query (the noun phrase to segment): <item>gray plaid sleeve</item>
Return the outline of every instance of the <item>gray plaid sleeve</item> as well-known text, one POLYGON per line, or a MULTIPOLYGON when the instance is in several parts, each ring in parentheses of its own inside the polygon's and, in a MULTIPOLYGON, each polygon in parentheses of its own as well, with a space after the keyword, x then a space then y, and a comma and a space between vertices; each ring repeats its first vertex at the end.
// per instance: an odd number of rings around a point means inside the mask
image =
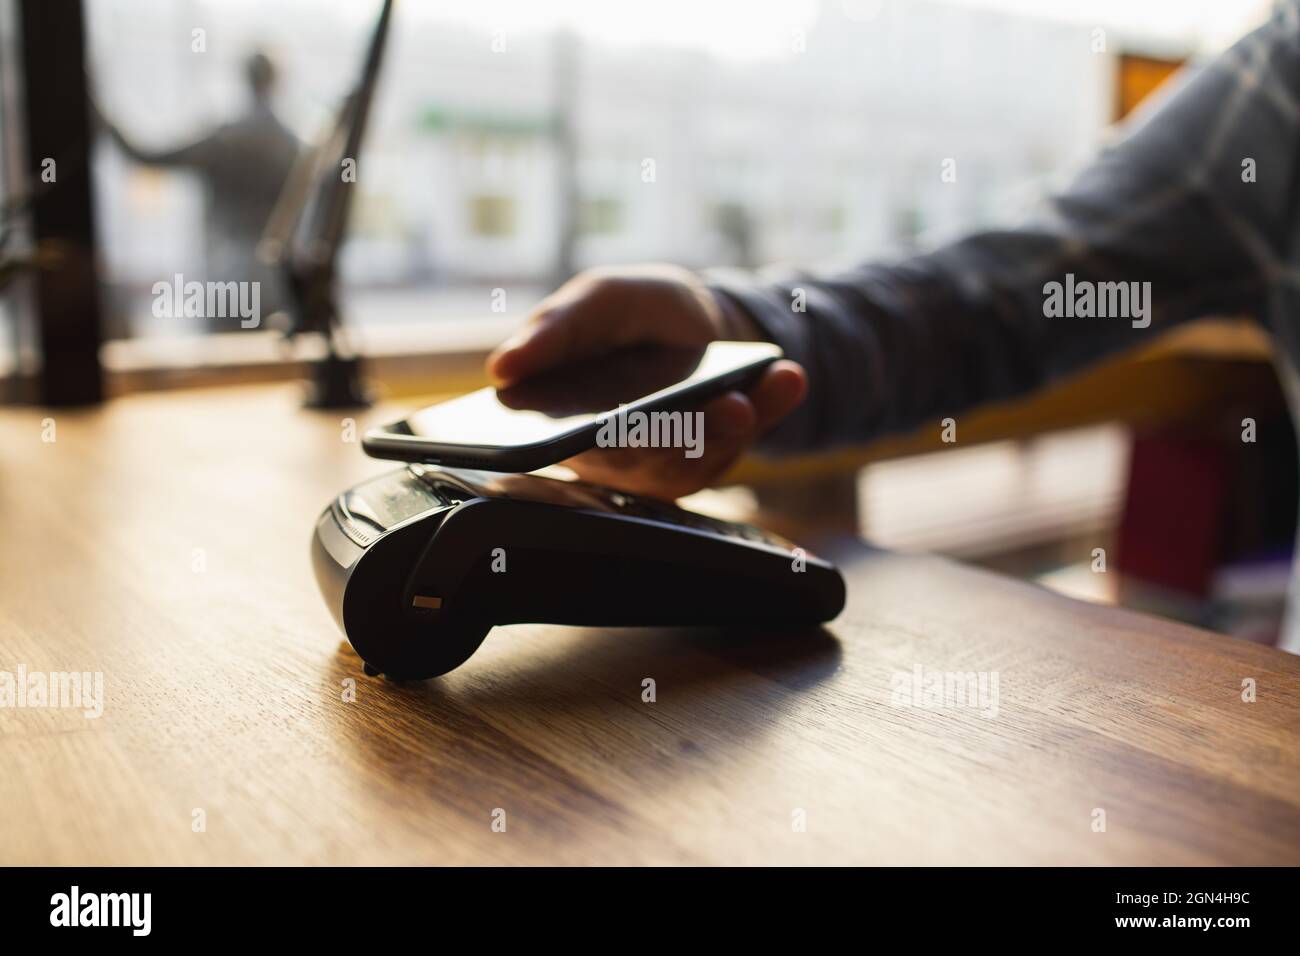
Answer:
POLYGON ((1268 23, 1201 68, 1187 71, 1177 87, 1137 118, 1120 142, 1104 152, 1021 228, 978 233, 928 254, 892 264, 870 264, 837 274, 717 280, 712 287, 738 304, 811 375, 808 401, 764 442, 770 450, 799 449, 858 441, 958 413, 978 403, 1022 394, 1111 353, 1148 342, 1171 325, 1204 315, 1247 314, 1264 319, 1273 289, 1296 278, 1287 257, 1300 226, 1296 216, 1297 121, 1300 116, 1300 24, 1296 3, 1287 2, 1268 23))

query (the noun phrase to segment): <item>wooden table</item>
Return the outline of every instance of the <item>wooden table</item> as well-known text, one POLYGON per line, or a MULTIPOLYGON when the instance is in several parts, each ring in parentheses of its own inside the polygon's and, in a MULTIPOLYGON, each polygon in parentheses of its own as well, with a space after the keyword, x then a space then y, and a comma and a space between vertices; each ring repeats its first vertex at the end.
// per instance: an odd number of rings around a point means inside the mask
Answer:
POLYGON ((0 672, 92 671, 104 674, 104 715, 94 720, 73 709, 0 708, 0 862, 64 864, 431 863, 1300 863, 1300 659, 1183 626, 1074 602, 1031 586, 928 557, 902 557, 853 545, 836 551, 849 581, 849 608, 826 631, 758 639, 700 631, 600 631, 529 625, 496 630, 467 666, 438 681, 400 686, 366 678, 320 602, 307 557, 312 520, 335 492, 390 465, 366 460, 334 415, 300 411, 295 389, 278 386, 125 398, 99 410, 54 413, 54 443, 42 410, 0 410, 0 672), (996 716, 972 707, 905 707, 895 696, 915 671, 984 673, 999 678, 996 716), (645 677, 656 680, 656 702, 642 702, 645 677), (1255 680, 1257 701, 1242 702, 1245 678, 1255 680))

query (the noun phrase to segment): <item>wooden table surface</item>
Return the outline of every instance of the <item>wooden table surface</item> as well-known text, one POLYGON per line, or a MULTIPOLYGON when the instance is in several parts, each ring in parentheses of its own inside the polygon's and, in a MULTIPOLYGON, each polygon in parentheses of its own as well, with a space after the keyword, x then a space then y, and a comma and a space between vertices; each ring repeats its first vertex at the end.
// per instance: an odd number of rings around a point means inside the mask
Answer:
POLYGON ((1300 658, 1151 618, 1085 604, 945 561, 847 546, 836 551, 849 582, 849 607, 827 630, 782 637, 662 630, 607 631, 528 625, 496 630, 468 665, 440 680, 398 686, 365 677, 318 596, 307 553, 314 518, 336 491, 391 466, 365 459, 335 414, 302 412, 290 387, 137 396, 86 412, 0 410, 0 672, 102 671, 105 703, 98 720, 71 709, 0 708, 0 862, 45 864, 472 863, 847 863, 1300 864, 1300 658), (901 706, 896 674, 980 671, 998 678, 997 710, 901 706), (642 702, 645 677, 656 680, 656 702, 642 702), (1254 679, 1257 701, 1242 701, 1244 679, 1254 679), (344 701, 346 680, 356 679, 355 701, 344 701))

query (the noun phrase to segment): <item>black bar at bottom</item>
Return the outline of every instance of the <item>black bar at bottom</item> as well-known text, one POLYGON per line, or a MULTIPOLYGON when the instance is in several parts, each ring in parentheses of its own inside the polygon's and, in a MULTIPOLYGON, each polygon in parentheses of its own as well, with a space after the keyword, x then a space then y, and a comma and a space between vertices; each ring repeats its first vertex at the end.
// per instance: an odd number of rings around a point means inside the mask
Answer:
POLYGON ((578 940, 676 946, 689 940, 693 949, 713 938, 733 949, 738 939, 755 936, 771 948, 776 931, 808 944, 852 938, 859 945, 916 945, 928 953, 947 940, 983 947, 1001 942, 1166 941, 1180 945, 1199 938, 1223 947, 1296 937, 1295 872, 1281 869, 1085 869, 693 870, 622 872, 377 869, 67 869, 0 870, 0 929, 6 942, 77 935, 82 942, 112 937, 178 940, 199 937, 209 943, 228 938, 306 942, 393 941, 421 933, 430 945, 471 936, 477 944, 501 945, 502 930, 513 927, 550 949, 578 940), (610 938, 610 920, 623 927, 622 935, 610 938))

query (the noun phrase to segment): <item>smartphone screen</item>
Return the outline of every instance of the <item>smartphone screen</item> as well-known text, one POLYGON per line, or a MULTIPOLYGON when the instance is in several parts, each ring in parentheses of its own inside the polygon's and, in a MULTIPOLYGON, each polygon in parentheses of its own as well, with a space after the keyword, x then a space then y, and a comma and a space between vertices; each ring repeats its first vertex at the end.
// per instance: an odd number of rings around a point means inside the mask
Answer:
POLYGON ((487 388, 417 411, 406 418, 367 433, 362 446, 375 457, 517 471, 532 470, 592 447, 602 421, 621 408, 651 410, 689 408, 731 388, 744 387, 782 352, 770 343, 716 342, 703 349, 629 348, 553 370, 504 389, 487 388))

